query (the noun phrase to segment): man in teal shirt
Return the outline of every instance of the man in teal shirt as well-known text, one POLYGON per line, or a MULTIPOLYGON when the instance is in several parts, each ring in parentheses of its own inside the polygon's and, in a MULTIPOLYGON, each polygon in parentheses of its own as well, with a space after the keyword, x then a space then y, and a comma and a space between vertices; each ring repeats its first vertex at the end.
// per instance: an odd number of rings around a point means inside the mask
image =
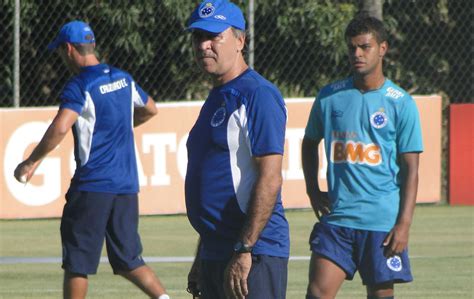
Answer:
POLYGON ((388 48, 387 35, 382 22, 372 17, 360 16, 352 20, 348 26, 345 34, 352 71, 352 76, 324 87, 319 93, 310 114, 303 142, 302 156, 307 192, 314 210, 320 221, 315 224, 310 240, 312 254, 307 299, 335 297, 345 278, 350 280, 358 269, 367 290, 367 298, 394 298, 394 283, 412 281, 407 251, 408 236, 416 200, 419 153, 423 151, 420 123, 416 104, 410 95, 384 76, 382 68, 383 58, 388 48), (321 192, 317 180, 319 161, 317 147, 323 138, 328 162, 328 192, 321 192))

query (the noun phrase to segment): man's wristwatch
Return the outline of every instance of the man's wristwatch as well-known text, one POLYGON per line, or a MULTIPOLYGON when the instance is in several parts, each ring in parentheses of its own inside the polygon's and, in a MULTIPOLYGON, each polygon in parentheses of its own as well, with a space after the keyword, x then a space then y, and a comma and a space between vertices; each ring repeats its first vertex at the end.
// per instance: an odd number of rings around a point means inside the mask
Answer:
POLYGON ((253 247, 241 241, 238 241, 234 246, 234 252, 238 254, 245 253, 251 253, 253 249, 253 247))

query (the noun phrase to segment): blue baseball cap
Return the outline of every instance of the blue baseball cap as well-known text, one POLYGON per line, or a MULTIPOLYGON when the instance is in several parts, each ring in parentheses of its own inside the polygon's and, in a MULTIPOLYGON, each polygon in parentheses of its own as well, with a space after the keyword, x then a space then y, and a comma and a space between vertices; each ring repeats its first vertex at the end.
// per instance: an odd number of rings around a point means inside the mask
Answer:
POLYGON ((205 0, 194 10, 188 22, 188 26, 186 30, 198 29, 217 34, 224 31, 231 26, 237 29, 245 30, 245 20, 241 9, 236 5, 226 0, 205 0))
POLYGON ((53 50, 57 48, 61 44, 66 42, 73 43, 79 43, 84 44, 91 43, 95 43, 95 37, 93 31, 87 23, 80 21, 73 21, 63 25, 58 35, 53 42, 48 45, 48 50, 53 50))

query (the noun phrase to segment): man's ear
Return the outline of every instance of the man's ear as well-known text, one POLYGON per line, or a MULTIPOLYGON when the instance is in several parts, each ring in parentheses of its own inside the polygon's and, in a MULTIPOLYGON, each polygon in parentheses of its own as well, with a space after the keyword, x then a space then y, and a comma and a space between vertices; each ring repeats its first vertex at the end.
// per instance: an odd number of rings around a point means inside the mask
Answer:
POLYGON ((71 43, 67 42, 65 44, 65 51, 68 56, 71 56, 72 52, 74 49, 73 45, 71 43))
POLYGON ((245 45, 246 36, 243 34, 241 35, 236 39, 238 40, 237 45, 238 50, 241 51, 244 49, 245 45))
POLYGON ((380 57, 384 57, 386 53, 388 50, 388 45, 387 41, 382 41, 384 42, 380 43, 379 50, 379 55, 380 57))

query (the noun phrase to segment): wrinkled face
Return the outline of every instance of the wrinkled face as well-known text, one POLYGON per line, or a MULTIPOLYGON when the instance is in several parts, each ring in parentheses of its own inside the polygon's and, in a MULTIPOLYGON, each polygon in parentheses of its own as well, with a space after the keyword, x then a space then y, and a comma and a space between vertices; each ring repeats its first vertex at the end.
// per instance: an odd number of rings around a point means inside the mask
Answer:
POLYGON ((347 40, 348 52, 349 60, 354 74, 364 76, 373 73, 375 70, 382 69, 382 61, 387 49, 387 44, 385 41, 379 44, 372 33, 358 35, 347 40))
POLYGON ((232 71, 237 66, 238 59, 242 54, 240 53, 243 48, 245 37, 236 37, 231 28, 229 28, 219 34, 214 34, 200 30, 194 30, 192 33, 192 40, 194 55, 197 63, 202 70, 214 77, 221 77, 232 71))

